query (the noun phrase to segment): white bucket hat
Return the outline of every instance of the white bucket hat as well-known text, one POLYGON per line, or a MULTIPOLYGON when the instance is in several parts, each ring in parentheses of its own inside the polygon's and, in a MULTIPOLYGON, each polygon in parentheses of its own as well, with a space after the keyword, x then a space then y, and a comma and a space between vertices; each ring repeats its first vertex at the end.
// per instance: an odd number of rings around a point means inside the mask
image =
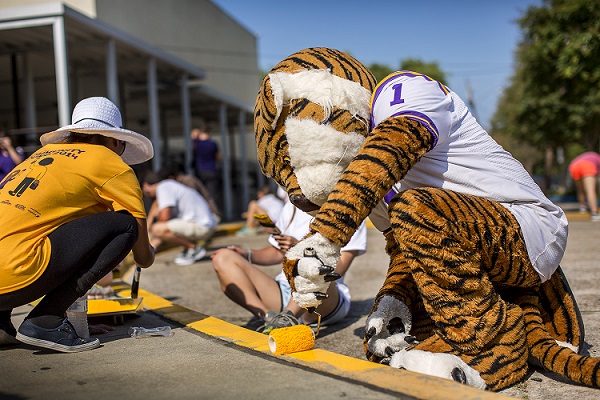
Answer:
POLYGON ((153 157, 154 153, 152 142, 146 137, 133 131, 121 128, 122 122, 121 114, 116 105, 106 98, 102 97, 91 97, 80 101, 74 108, 72 116, 72 124, 60 128, 54 131, 43 134, 40 138, 41 145, 62 142, 67 138, 70 132, 86 133, 91 134, 98 134, 127 142, 124 153, 121 156, 124 162, 130 165, 138 164, 147 161, 153 157))

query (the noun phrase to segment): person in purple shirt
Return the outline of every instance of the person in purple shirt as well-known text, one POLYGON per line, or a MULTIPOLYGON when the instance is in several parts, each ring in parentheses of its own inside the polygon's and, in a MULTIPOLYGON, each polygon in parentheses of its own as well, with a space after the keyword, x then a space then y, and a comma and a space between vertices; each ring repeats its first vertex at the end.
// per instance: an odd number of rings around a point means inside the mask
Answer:
POLYGON ((2 181, 17 165, 23 161, 24 157, 24 150, 20 147, 13 147, 11 139, 5 132, 0 131, 0 181, 2 181))
POLYGON ((197 177, 203 182, 213 199, 217 200, 219 198, 218 193, 219 176, 218 175, 218 163, 222 157, 217 143, 211 138, 207 129, 194 128, 191 132, 192 143, 193 147, 194 165, 197 177))
POLYGON ((580 212, 585 212, 589 209, 591 216, 591 221, 600 221, 600 214, 598 214, 597 195, 597 181, 600 170, 600 154, 589 151, 581 154, 573 159, 569 166, 569 171, 576 187, 577 197, 580 207, 580 212), (586 206, 587 199, 587 208, 586 206))

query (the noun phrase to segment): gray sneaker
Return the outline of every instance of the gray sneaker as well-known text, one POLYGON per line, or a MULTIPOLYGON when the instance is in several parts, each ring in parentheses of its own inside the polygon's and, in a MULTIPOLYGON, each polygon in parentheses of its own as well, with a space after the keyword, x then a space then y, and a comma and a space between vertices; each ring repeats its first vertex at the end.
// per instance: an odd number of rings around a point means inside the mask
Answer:
POLYGON ((174 264, 179 265, 190 265, 204 258, 206 254, 206 250, 200 246, 198 246, 193 249, 187 249, 174 259, 174 264))
POLYGON ((298 320, 291 311, 285 310, 278 314, 273 317, 270 321, 266 322, 264 326, 256 330, 264 334, 268 334, 274 329, 294 326, 299 324, 298 320))
POLYGON ((100 346, 100 341, 96 338, 82 338, 78 336, 74 328, 66 317, 58 328, 48 329, 40 327, 34 324, 28 319, 24 320, 18 330, 16 337, 20 342, 31 345, 45 348, 62 352, 77 352, 94 349, 100 346))

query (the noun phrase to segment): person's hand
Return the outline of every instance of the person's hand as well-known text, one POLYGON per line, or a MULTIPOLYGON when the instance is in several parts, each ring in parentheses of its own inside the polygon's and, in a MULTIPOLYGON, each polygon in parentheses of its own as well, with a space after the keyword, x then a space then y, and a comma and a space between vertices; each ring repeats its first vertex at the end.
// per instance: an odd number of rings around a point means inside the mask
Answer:
POLYGON ((280 234, 274 234, 273 237, 277 242, 279 246, 279 247, 283 252, 287 252, 287 251, 298 243, 297 239, 291 236, 280 234))
POLYGON ((0 146, 1 144, 4 148, 8 148, 12 147, 12 142, 10 138, 10 137, 5 136, 0 138, 0 146))
POLYGON ((341 278, 339 274, 333 272, 340 256, 340 246, 334 243, 319 233, 316 233, 300 241, 286 253, 283 265, 284 271, 292 289, 292 297, 298 305, 309 310, 318 307, 327 296, 326 292, 331 282, 341 278))

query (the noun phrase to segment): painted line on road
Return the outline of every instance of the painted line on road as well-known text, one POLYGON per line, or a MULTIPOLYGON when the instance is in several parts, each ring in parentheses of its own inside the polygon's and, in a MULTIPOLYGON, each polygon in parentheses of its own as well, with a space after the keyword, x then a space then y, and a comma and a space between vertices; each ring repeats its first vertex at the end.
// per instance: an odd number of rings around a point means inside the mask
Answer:
POLYGON ((398 369, 317 348, 306 351, 279 356, 274 355, 270 350, 268 344, 268 336, 201 313, 177 304, 139 288, 139 296, 143 298, 143 308, 196 331, 257 352, 317 371, 358 383, 364 386, 378 388, 385 392, 391 392, 405 396, 421 399, 430 399, 495 400, 511 398, 493 392, 483 391, 448 380, 398 369))

